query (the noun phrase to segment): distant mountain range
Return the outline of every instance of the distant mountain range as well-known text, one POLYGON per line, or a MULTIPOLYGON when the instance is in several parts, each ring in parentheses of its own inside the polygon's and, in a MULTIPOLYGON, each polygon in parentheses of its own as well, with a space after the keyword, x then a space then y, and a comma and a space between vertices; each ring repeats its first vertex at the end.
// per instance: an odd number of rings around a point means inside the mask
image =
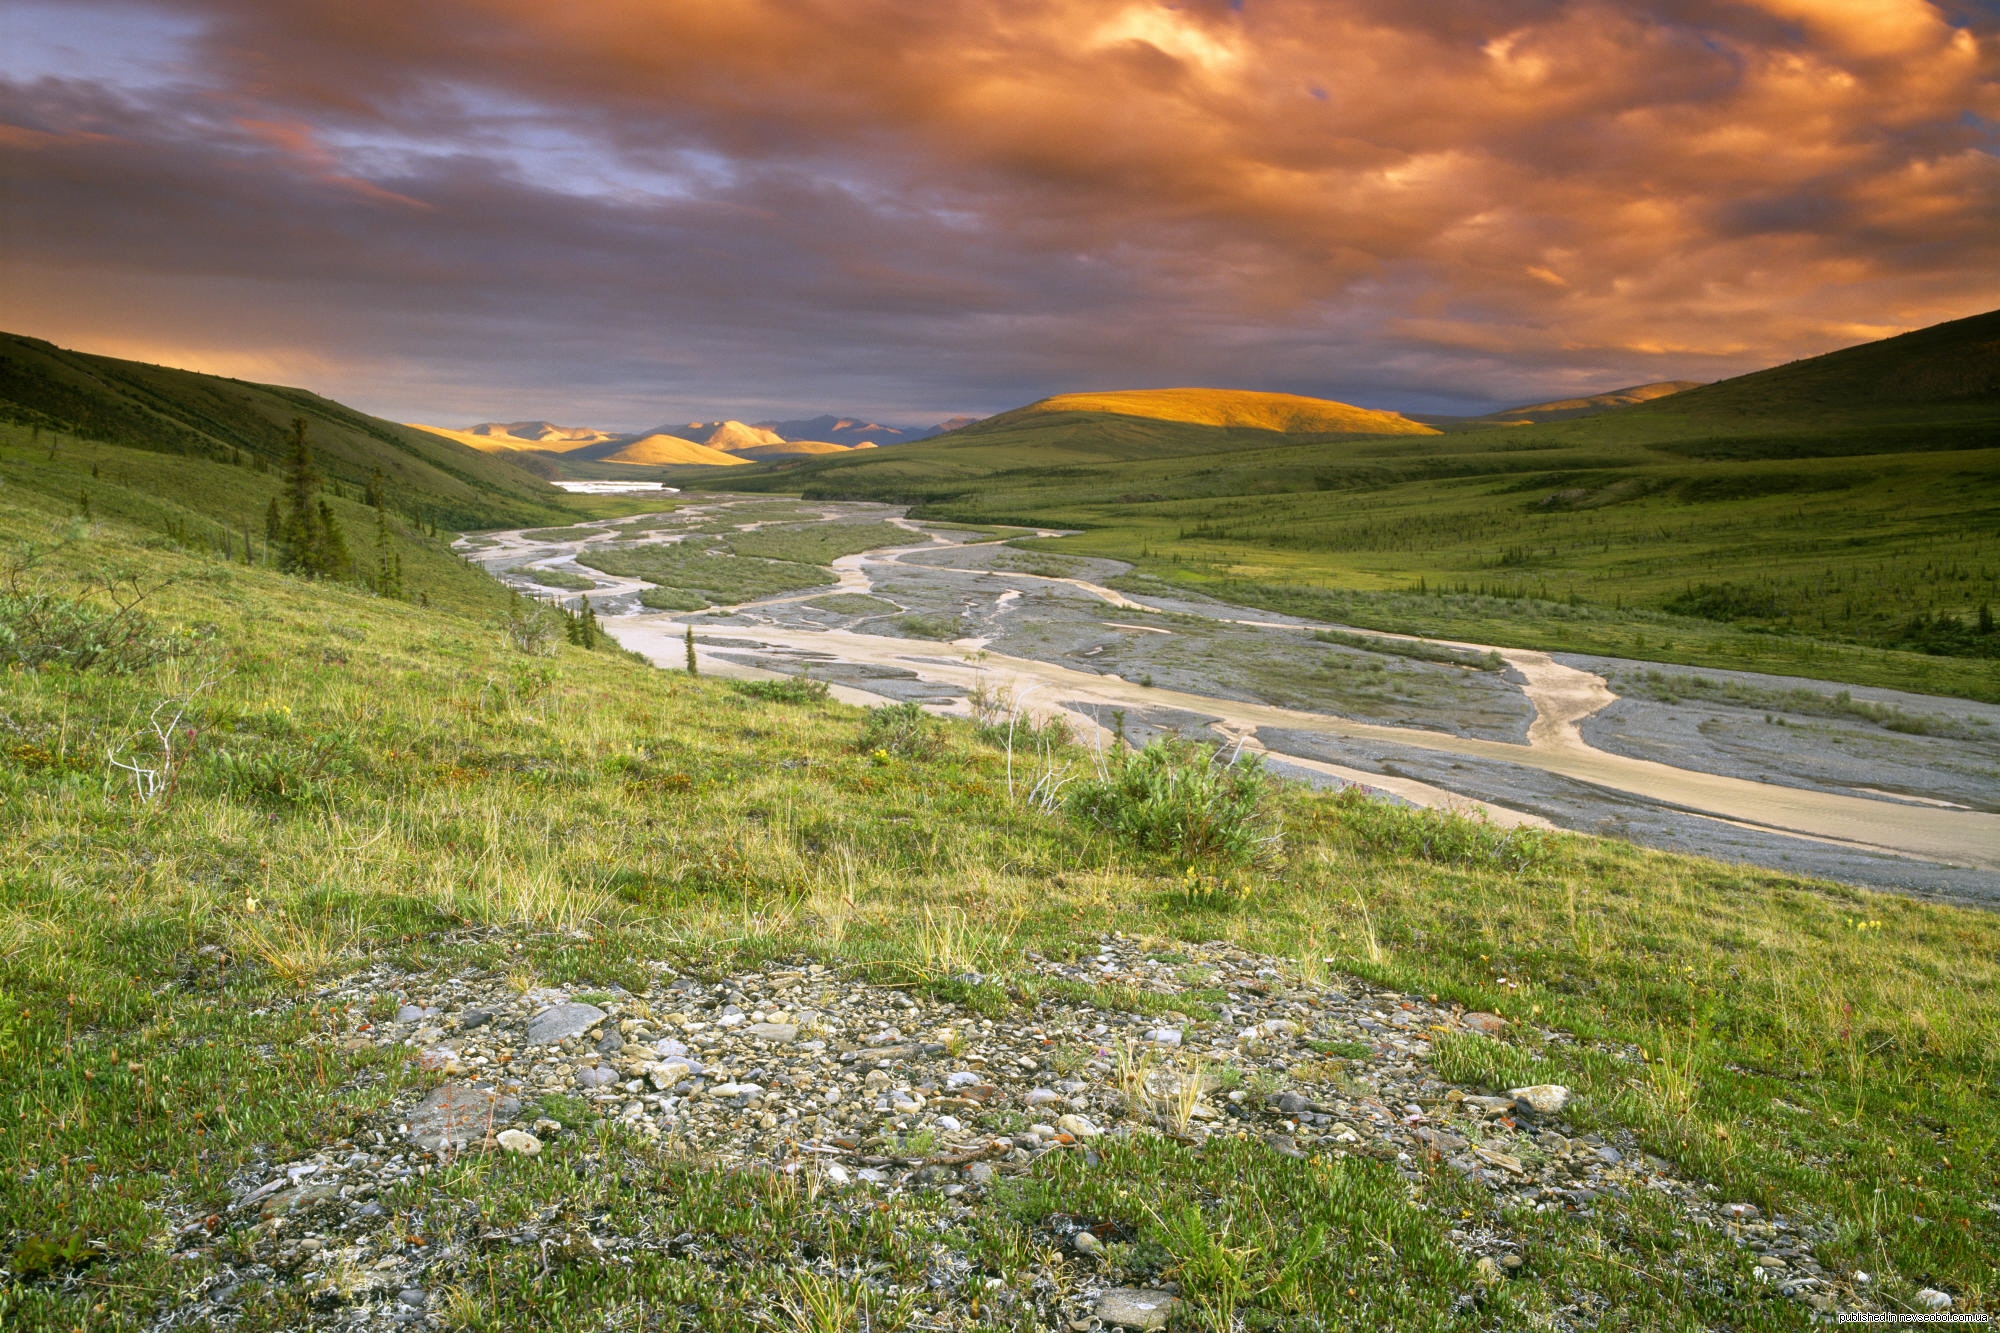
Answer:
POLYGON ((835 453, 924 440, 971 423, 978 418, 956 417, 929 427, 896 426, 829 414, 802 420, 747 423, 735 420, 667 424, 636 433, 618 433, 585 427, 564 427, 546 421, 484 422, 464 430, 423 425, 416 427, 487 452, 559 454, 576 460, 666 466, 695 465, 733 466, 785 457, 835 453))

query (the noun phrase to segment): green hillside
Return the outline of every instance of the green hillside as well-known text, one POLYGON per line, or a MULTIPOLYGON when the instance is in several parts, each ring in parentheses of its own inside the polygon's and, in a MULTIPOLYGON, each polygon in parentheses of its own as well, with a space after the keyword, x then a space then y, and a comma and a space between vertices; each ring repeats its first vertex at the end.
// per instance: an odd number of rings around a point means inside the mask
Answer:
POLYGON ((1239 600, 1387 629, 1438 633, 1516 646, 1571 649, 1785 672, 1986 698, 2000 697, 2000 639, 1980 610, 2000 605, 2000 319, 1996 312, 1583 418, 1421 437, 1285 436, 1083 412, 1005 419, 872 457, 819 460, 730 477, 727 487, 912 502, 932 516, 1082 529, 1063 548, 1135 561, 1145 575, 1239 600))
POLYGON ((379 469, 399 508, 448 528, 511 526, 561 517, 562 495, 521 465, 421 430, 375 418, 302 389, 265 385, 61 349, 38 339, 0 333, 0 421, 25 428, 30 438, 49 444, 68 439, 258 469, 273 466, 283 457, 290 421, 304 417, 321 470, 344 489, 361 490, 379 469))

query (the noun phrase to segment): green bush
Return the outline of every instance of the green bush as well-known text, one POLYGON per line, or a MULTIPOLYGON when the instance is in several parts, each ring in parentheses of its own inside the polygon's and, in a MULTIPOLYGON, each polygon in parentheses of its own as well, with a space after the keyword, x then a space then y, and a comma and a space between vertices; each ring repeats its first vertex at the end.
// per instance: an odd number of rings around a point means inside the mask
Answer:
POLYGON ((801 676, 779 680, 736 681, 731 683, 731 688, 746 696, 775 702, 803 704, 822 702, 828 697, 829 689, 827 682, 801 676))
POLYGON ((942 746, 938 723, 914 701, 871 708, 867 712, 859 748, 865 752, 882 753, 905 758, 927 758, 935 755, 942 746))
POLYGON ((97 669, 117 673, 134 672, 176 654, 188 645, 160 630, 137 606, 147 593, 130 580, 94 580, 95 590, 113 604, 109 609, 83 597, 52 591, 28 577, 42 554, 30 548, 11 557, 0 574, 0 665, 18 663, 29 668, 60 664, 77 670, 97 669))
POLYGON ((1279 850, 1280 835, 1274 807, 1274 784, 1254 754, 1225 761, 1207 746, 1180 738, 1160 738, 1137 752, 1116 752, 1101 777, 1083 779, 1069 788, 1065 803, 1072 816, 1103 827, 1141 850, 1241 864, 1267 859, 1279 850))

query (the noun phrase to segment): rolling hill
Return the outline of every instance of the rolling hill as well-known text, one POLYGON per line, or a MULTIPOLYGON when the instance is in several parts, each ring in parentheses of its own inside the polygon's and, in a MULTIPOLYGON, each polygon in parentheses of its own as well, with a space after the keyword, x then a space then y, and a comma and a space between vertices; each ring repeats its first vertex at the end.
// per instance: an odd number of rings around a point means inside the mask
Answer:
POLYGON ((1413 435, 1305 434, 1164 420, 1044 402, 896 450, 772 464, 731 475, 728 488, 911 502, 922 516, 1079 529, 1060 549, 1127 559, 1166 584, 1349 623, 1496 643, 1729 666, 2000 699, 2000 633, 1983 630, 2000 598, 2000 311, 1571 419, 1413 435))
POLYGON ((413 428, 431 432, 486 452, 536 452, 561 453, 607 442, 615 437, 606 432, 586 427, 560 427, 548 422, 482 423, 464 431, 410 422, 413 428))
POLYGON ((1244 428, 1289 433, 1405 435, 1436 435, 1436 429, 1393 412, 1374 411, 1331 400, 1276 393, 1197 388, 1061 394, 987 420, 985 426, 1002 429, 1052 414, 1095 413, 1224 428, 1244 428))
POLYGON ((1531 424, 1571 419, 1598 414, 1614 408, 1636 405, 1701 387, 1698 381, 1674 380, 1638 385, 1594 395, 1568 398, 1501 410, 1473 420, 1478 422, 1517 423, 1531 424))
POLYGON ((306 418, 319 466, 332 480, 358 491, 379 468, 399 504, 455 528, 535 522, 560 514, 560 493, 522 467, 435 433, 375 418, 303 389, 266 385, 62 349, 40 339, 0 333, 0 419, 37 431, 148 452, 268 468, 283 457, 290 420, 306 418))
POLYGON ((746 465, 750 460, 719 448, 686 440, 676 436, 655 433, 621 445, 613 452, 601 455, 601 462, 656 466, 676 466, 695 465, 733 467, 746 465))

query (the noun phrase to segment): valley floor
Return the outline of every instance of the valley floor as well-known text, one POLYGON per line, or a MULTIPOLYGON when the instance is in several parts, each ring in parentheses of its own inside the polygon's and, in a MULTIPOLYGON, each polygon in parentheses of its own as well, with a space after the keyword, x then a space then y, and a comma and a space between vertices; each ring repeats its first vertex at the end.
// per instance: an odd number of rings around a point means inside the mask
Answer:
POLYGON ((665 666, 681 665, 685 629, 694 628, 705 670, 743 677, 812 674, 852 702, 913 699, 944 712, 1064 712, 1085 735, 1200 734, 1267 753, 1275 770, 1318 784, 1354 783, 1414 804, 1478 810, 1499 824, 1537 823, 1848 882, 1967 901, 2000 901, 2000 706, 1874 688, 1617 659, 1410 640, 1228 605, 1138 578, 1121 562, 1016 549, 1004 533, 911 523, 893 506, 718 496, 660 514, 550 531, 486 534, 465 544, 474 559, 504 579, 546 595, 533 579, 591 581, 593 603, 616 638, 665 666), (638 603, 647 582, 603 574, 576 559, 701 532, 747 531, 806 518, 840 530, 887 524, 907 530, 909 541, 834 559, 838 583, 688 614, 651 612, 638 603))

